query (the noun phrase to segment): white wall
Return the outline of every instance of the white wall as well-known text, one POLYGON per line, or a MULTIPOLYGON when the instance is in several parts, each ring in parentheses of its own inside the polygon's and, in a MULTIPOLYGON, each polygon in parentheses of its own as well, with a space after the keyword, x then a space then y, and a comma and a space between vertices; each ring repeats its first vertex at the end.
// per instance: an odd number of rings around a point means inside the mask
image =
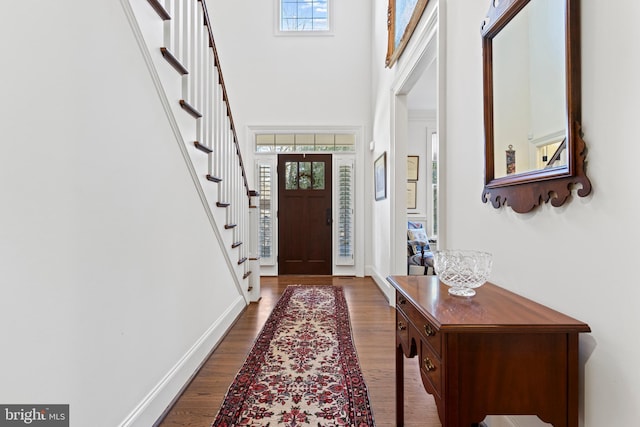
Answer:
MULTIPOLYGON (((343 127, 360 129, 361 138, 357 141, 356 184, 356 274, 364 275, 365 245, 365 230, 369 229, 364 200, 369 198, 371 189, 369 183, 372 172, 364 156, 370 142, 370 66, 371 6, 369 0, 342 1, 332 0, 333 14, 333 34, 329 36, 275 36, 277 0, 250 1, 246 0, 208 0, 214 36, 221 60, 223 72, 246 164, 253 164, 253 142, 250 128, 269 127, 281 130, 294 129, 313 131, 343 127)), ((250 170, 249 179, 253 182, 254 171, 250 170)))
POLYGON ((348 1, 332 0, 334 27, 333 36, 275 36, 276 0, 251 1, 208 0, 214 35, 222 63, 222 69, 229 94, 237 127, 243 134, 239 135, 244 145, 253 150, 253 142, 248 139, 248 126, 366 126, 370 123, 370 12, 369 0, 348 1))
POLYGON ((151 425, 244 304, 224 262, 211 227, 166 118, 119 1, 80 2, 67 0, 52 2, 11 2, 3 5, 4 22, 0 29, 4 65, 0 70, 0 136, 0 192, 3 201, 0 211, 0 327, 3 345, 0 354, 0 402, 21 404, 70 403, 72 426, 151 425))
MULTIPOLYGON (((574 197, 561 209, 546 205, 529 214, 517 214, 508 208, 496 209, 480 201, 483 184, 483 127, 482 56, 479 27, 489 6, 489 1, 447 0, 442 2, 446 12, 446 23, 441 23, 446 32, 446 130, 440 141, 446 149, 446 159, 442 169, 447 189, 443 225, 449 247, 487 250, 494 254, 493 282, 586 322, 592 327, 592 333, 581 336, 581 425, 589 427, 636 425, 638 416, 637 404, 640 400, 640 371, 636 367, 640 354, 640 343, 634 336, 634 328, 640 321, 637 306, 640 290, 635 284, 636 273, 635 246, 640 237, 636 164, 640 154, 640 145, 635 142, 637 116, 640 111, 640 88, 636 76, 640 74, 640 55, 634 45, 640 34, 636 19, 640 14, 640 3, 631 0, 619 1, 614 9, 605 1, 582 1, 582 56, 583 128, 588 149, 588 173, 593 185, 593 193, 587 198, 574 197)), ((381 77, 376 91, 374 137, 383 138, 388 130, 387 100, 390 82, 381 77)), ((375 206, 374 224, 384 224, 390 214, 389 206, 375 206)), ((386 49, 381 25, 376 32, 374 56, 386 49)), ((382 236, 374 239, 373 246, 388 247, 388 224, 382 236)), ((377 254, 373 262, 381 272, 389 269, 383 254, 377 254)), ((387 0, 377 0, 375 8, 379 23, 387 0)), ((375 72, 381 76, 390 71, 380 69, 375 72)))
MULTIPOLYGON (((391 71, 384 68, 386 52, 387 34, 384 28, 380 29, 374 25, 373 30, 372 72, 373 108, 372 138, 375 143, 370 162, 372 162, 385 152, 389 152, 391 135, 390 122, 391 115, 389 94, 391 82, 391 71)), ((390 271, 390 220, 391 214, 389 198, 379 201, 369 200, 372 215, 371 224, 371 248, 369 269, 371 274, 382 287, 384 278, 390 271)), ((386 22, 388 4, 383 1, 374 1, 373 18, 374 23, 386 22)))

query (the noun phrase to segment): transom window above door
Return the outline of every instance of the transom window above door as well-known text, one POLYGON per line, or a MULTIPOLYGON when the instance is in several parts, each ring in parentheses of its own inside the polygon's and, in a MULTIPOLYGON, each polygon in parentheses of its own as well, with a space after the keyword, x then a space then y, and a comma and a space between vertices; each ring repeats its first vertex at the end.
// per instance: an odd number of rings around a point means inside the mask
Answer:
POLYGON ((350 133, 258 133, 255 136, 255 148, 257 153, 316 152, 355 152, 355 134, 350 133))
POLYGON ((280 33, 328 33, 330 30, 329 0, 277 0, 279 5, 279 19, 278 28, 280 33))

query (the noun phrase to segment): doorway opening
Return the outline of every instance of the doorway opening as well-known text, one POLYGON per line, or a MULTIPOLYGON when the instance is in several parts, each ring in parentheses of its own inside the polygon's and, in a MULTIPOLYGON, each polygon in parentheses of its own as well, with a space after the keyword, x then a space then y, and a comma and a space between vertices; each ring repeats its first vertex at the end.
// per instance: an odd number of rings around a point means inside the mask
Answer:
POLYGON ((397 195, 393 200, 391 238, 392 246, 392 271, 396 274, 407 274, 408 266, 407 248, 409 221, 426 229, 430 250, 445 247, 443 220, 444 192, 442 176, 442 167, 444 154, 444 96, 444 62, 438 57, 444 42, 439 21, 439 3, 434 8, 427 11, 415 37, 420 48, 404 59, 392 88, 394 95, 392 111, 392 121, 393 137, 391 147, 393 151, 393 167, 397 171, 392 176, 392 185, 397 195))

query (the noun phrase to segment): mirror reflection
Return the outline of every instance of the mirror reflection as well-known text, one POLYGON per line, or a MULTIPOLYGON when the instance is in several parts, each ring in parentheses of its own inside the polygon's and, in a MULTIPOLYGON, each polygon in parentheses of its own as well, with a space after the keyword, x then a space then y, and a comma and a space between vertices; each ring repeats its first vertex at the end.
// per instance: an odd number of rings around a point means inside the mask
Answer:
POLYGON ((566 89, 565 39, 566 5, 564 1, 552 0, 536 0, 529 3, 492 39, 493 80, 494 158, 494 178, 552 168, 564 167, 568 164, 567 153, 567 141, 568 129, 566 89))

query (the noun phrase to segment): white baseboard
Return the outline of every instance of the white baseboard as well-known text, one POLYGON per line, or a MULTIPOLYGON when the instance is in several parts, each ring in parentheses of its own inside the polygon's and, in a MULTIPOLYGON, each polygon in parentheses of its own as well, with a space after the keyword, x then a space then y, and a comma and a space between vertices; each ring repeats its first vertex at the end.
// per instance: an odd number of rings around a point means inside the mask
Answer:
POLYGON ((218 344, 238 316, 244 309, 246 304, 241 295, 230 306, 206 331, 166 374, 125 419, 120 423, 118 427, 148 427, 153 425, 173 401, 174 399, 196 372, 208 356, 213 348, 218 344))
POLYGON ((378 273, 375 269, 371 267, 366 267, 366 274, 372 278, 391 305, 395 304, 395 290, 387 280, 378 273))

